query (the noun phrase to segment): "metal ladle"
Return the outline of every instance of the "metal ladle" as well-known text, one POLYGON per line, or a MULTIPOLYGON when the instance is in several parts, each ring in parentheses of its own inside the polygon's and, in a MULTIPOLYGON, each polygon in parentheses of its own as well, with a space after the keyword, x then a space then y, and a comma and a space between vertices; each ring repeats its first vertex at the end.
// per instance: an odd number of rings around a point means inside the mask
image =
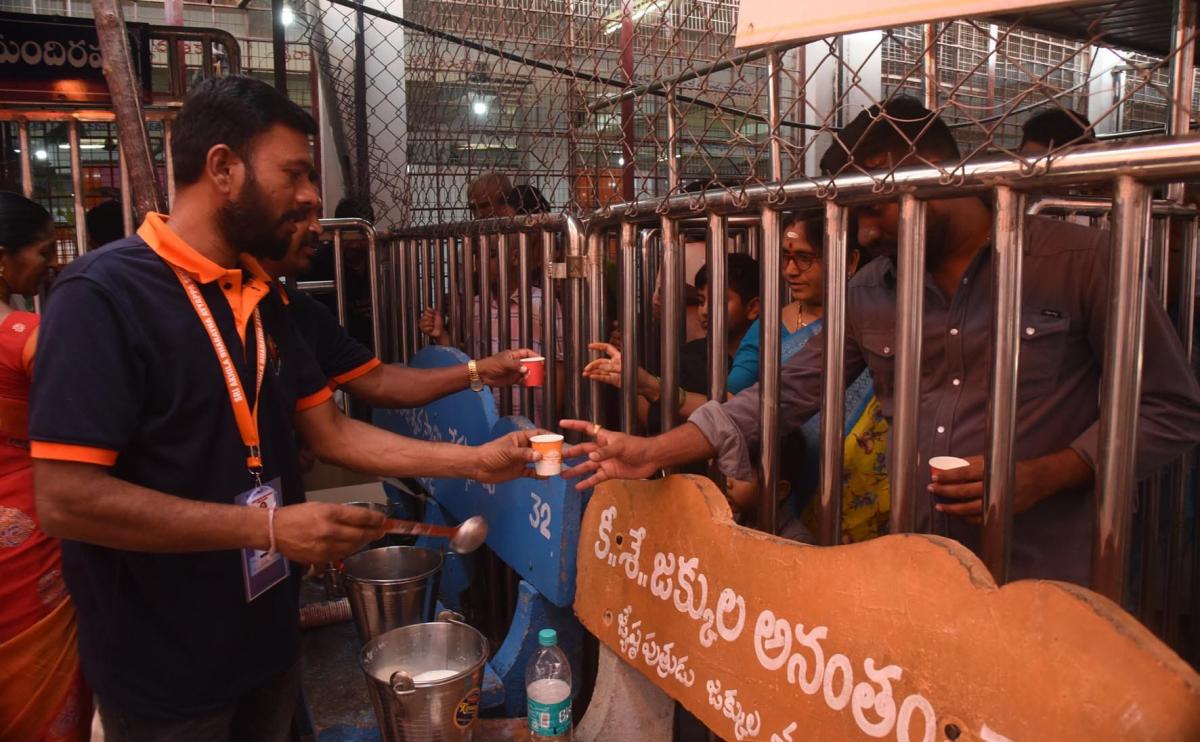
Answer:
POLYGON ((484 517, 476 515, 469 518, 457 526, 447 526, 390 518, 386 522, 387 532, 393 534, 423 536, 430 536, 449 539, 450 548, 456 553, 463 554, 472 552, 485 542, 488 532, 488 526, 484 517))

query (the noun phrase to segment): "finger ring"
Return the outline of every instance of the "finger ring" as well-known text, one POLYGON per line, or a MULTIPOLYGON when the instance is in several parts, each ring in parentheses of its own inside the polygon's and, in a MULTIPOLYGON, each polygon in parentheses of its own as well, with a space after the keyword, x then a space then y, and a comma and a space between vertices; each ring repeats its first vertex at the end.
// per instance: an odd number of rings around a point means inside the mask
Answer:
POLYGON ((597 436, 602 429, 602 427, 598 424, 594 424, 592 432, 593 437, 597 436))

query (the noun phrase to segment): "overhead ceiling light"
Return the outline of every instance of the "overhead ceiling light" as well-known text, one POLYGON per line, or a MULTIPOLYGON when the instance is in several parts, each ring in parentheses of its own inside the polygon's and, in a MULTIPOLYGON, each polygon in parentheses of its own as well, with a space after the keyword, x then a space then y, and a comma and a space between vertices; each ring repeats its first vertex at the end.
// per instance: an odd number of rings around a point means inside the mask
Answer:
POLYGON ((478 99, 472 102, 472 110, 475 115, 480 116, 484 116, 489 112, 489 107, 486 101, 481 99, 478 99))
POLYGON ((41 160, 46 160, 48 156, 46 150, 37 150, 34 154, 36 159, 41 160))
POLYGON ((295 15, 293 11, 290 7, 285 5, 281 8, 280 15, 281 24, 286 27, 295 22, 295 15))
MULTIPOLYGON (((646 16, 658 12, 663 9, 660 5, 667 6, 671 5, 671 0, 645 0, 636 7, 631 9, 629 16, 630 21, 635 24, 646 16)), ((604 31, 605 36, 621 31, 623 10, 605 16, 604 20, 609 22, 604 31)))
POLYGON ((618 160, 618 165, 623 167, 625 164, 625 159, 621 156, 618 160))

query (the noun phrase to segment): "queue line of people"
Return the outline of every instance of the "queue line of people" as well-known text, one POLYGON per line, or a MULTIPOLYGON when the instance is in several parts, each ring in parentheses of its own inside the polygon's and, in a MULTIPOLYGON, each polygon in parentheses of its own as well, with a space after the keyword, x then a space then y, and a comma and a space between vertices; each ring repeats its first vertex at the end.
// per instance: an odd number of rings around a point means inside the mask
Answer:
MULTIPOLYGON (((1094 485, 1099 443, 1099 388, 1107 336, 1108 232, 1039 216, 1027 219, 1023 278, 1022 343, 1018 398, 1012 578, 1040 577, 1089 584, 1094 520, 1094 485)), ((979 552, 991 341, 991 204, 976 195, 930 200, 927 205, 927 263, 918 440, 921 461, 943 454, 967 458, 970 466, 933 476, 922 466, 916 530, 949 536, 979 552)), ((651 438, 625 435, 582 420, 562 420, 562 427, 592 437, 564 454, 586 460, 563 475, 578 478, 580 490, 610 479, 643 478, 667 467, 713 458, 727 476, 751 482, 759 419, 758 387, 754 383, 730 399, 707 401, 678 428, 651 438)), ((846 372, 850 391, 869 372, 879 413, 865 416, 871 435, 883 450, 882 424, 891 421, 895 391, 897 202, 882 202, 854 209, 858 245, 875 258, 859 269, 847 285, 846 372)), ((1146 305, 1145 363, 1138 428, 1137 474, 1144 478, 1200 441, 1200 390, 1167 315, 1151 296, 1146 305)), ((951 166, 959 159, 959 150, 946 124, 912 98, 898 97, 864 111, 841 131, 822 159, 822 170, 833 175, 849 165, 877 171, 918 160, 951 166)), ((824 337, 816 331, 781 367, 780 417, 782 433, 800 430, 820 412, 824 337)), ((786 250, 790 284, 794 249, 786 250)), ((847 411, 847 425, 863 420, 847 411)))

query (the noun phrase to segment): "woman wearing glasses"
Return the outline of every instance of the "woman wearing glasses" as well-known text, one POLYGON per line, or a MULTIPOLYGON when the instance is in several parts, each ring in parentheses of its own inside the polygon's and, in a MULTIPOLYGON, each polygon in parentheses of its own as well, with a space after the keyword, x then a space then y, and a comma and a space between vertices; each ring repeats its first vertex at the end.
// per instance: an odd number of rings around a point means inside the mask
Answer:
MULTIPOLYGON (((845 454, 843 468, 842 543, 866 540, 886 532, 889 494, 885 460, 888 427, 877 399, 869 372, 865 371, 845 389, 845 454)), ((823 272, 821 260, 824 246, 824 225, 820 218, 795 219, 785 227, 782 245, 782 270, 790 290, 792 302, 783 308, 781 319, 781 353, 783 363, 798 352, 821 329, 823 314, 823 272)), ((805 441, 805 481, 792 483, 788 506, 812 529, 815 525, 812 494, 816 488, 820 447, 820 415, 813 417, 799 430, 805 441)), ((761 323, 759 319, 749 327, 736 353, 728 378, 729 394, 736 394, 758 382, 761 323)), ((848 255, 848 275, 852 276, 858 267, 860 252, 853 248, 848 255)))

